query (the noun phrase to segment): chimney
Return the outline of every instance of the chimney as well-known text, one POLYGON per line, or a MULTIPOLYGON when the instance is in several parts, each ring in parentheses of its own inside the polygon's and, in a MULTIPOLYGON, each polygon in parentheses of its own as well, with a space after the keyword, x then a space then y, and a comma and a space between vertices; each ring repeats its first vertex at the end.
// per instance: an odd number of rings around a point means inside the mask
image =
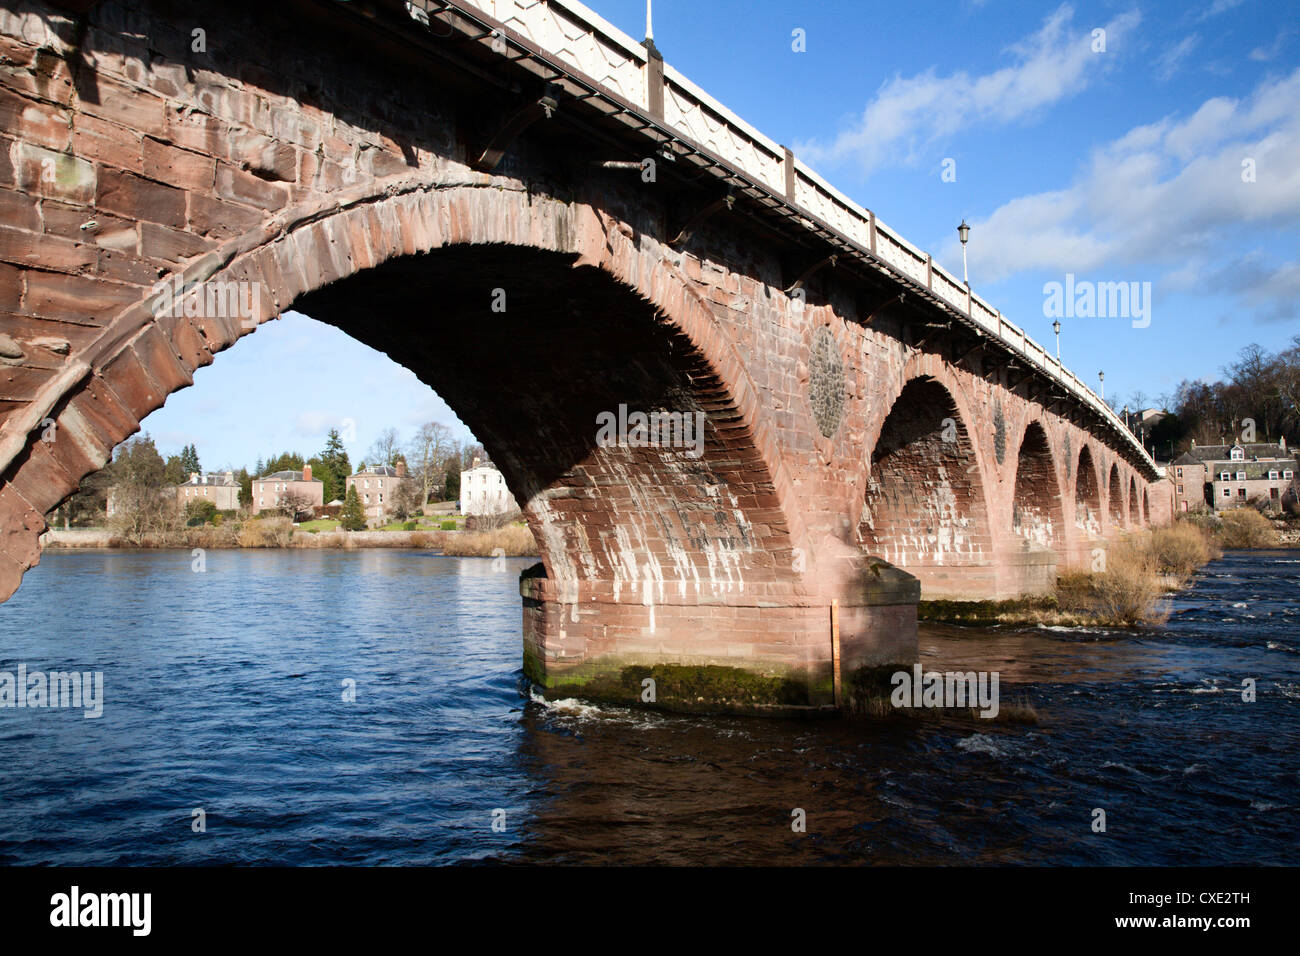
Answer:
POLYGON ((312 467, 307 463, 303 468, 303 481, 310 482, 312 479, 312 467))
POLYGON ((395 466, 396 476, 403 479, 407 473, 406 463, 404 459, 398 459, 398 460, 395 466))
POLYGON ((198 483, 199 478, 200 476, 198 472, 191 472, 189 477, 191 482, 198 483))

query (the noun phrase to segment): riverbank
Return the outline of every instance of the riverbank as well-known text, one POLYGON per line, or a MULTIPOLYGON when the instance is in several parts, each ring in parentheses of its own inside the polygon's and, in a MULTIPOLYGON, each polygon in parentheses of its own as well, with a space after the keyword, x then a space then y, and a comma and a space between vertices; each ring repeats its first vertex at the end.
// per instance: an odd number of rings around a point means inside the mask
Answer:
POLYGON ((538 553, 532 534, 525 526, 515 525, 484 531, 439 530, 313 531, 296 528, 283 519, 265 519, 220 526, 205 525, 156 535, 144 534, 131 541, 107 528, 50 530, 40 537, 42 549, 69 550, 109 549, 133 550, 188 549, 426 549, 457 556, 496 557, 536 557, 538 553))
POLYGON ((1187 587, 1199 569, 1222 556, 1224 551, 1300 547, 1300 529, 1282 521, 1271 521, 1252 509, 1238 509, 1220 515, 1181 519, 1169 526, 1132 534, 1095 553, 1095 568, 1067 570, 1058 575, 1054 593, 997 601, 922 600, 917 606, 918 621, 968 626, 1037 625, 1060 627, 1130 627, 1161 624, 1169 617, 1169 596, 1187 587))

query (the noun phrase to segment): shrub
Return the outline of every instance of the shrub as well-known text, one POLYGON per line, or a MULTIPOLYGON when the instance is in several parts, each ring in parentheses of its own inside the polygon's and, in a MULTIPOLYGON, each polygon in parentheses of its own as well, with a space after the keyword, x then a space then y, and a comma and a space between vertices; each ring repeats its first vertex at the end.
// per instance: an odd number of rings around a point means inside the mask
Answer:
POLYGON ((526 525, 514 524, 509 526, 491 531, 467 532, 451 537, 445 541, 442 549, 444 554, 458 556, 495 556, 499 553, 513 557, 538 555, 537 545, 530 529, 526 525))
POLYGON ((189 501, 185 507, 185 511, 187 519, 187 525, 192 527, 211 522, 218 512, 214 502, 203 499, 189 501))
POLYGON ((1158 611, 1156 606, 1163 590, 1158 574, 1158 562, 1153 552, 1141 543, 1130 539, 1111 547, 1108 552, 1105 570, 1093 577, 1092 591, 1096 601, 1097 609, 1106 623, 1128 625, 1159 621, 1168 615, 1158 611))
POLYGON ((1278 542, 1278 536, 1268 519, 1252 508, 1239 508, 1222 513, 1219 534, 1219 543, 1224 548, 1233 549, 1274 547, 1278 542))
POLYGON ((417 526, 417 522, 413 520, 405 522, 402 527, 404 531, 410 532, 414 532, 417 526))
POLYGON ((292 535, 292 522, 286 517, 277 517, 245 521, 239 531, 238 542, 241 547, 249 548, 264 547, 283 547, 287 545, 292 535))
POLYGON ((440 523, 440 529, 444 531, 455 531, 457 526, 455 520, 446 520, 440 523))
POLYGON ((1199 568, 1217 556, 1217 549, 1210 534, 1198 525, 1185 521, 1179 521, 1168 527, 1155 529, 1151 534, 1150 547, 1160 571, 1182 577, 1188 577, 1199 568))

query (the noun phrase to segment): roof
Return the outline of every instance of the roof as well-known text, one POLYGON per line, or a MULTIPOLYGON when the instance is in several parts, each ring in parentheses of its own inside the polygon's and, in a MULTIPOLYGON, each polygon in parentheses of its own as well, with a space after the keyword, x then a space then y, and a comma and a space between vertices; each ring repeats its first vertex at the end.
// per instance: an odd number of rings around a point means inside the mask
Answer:
POLYGON ((397 472, 396 468, 392 466, 376 466, 355 472, 349 477, 354 477, 362 475, 367 475, 393 477, 400 477, 397 472))
POLYGON ((1290 451, 1284 449, 1279 443, 1251 443, 1235 445, 1214 445, 1194 446, 1174 461, 1177 465, 1196 464, 1223 461, 1231 461, 1231 451, 1239 446, 1243 451, 1247 461, 1254 459, 1282 461, 1293 461, 1290 451))
MULTIPOLYGON (((259 477, 257 480, 261 481, 270 480, 295 481, 301 481, 305 480, 300 470, 284 470, 278 472, 259 477)), ((313 478, 309 480, 316 483, 322 483, 321 479, 313 478)))
POLYGON ((181 483, 178 487, 214 486, 237 487, 239 483, 232 474, 224 473, 210 473, 200 476, 198 480, 193 478, 181 483))
POLYGON ((1214 468, 1211 478, 1212 481, 1220 481, 1220 473, 1227 471, 1230 476, 1229 481, 1236 481, 1239 472, 1245 472, 1246 480, 1253 480, 1268 479, 1270 471, 1276 472, 1280 479, 1284 469, 1295 464, 1290 460, 1283 461, 1242 461, 1217 463, 1221 466, 1214 468))

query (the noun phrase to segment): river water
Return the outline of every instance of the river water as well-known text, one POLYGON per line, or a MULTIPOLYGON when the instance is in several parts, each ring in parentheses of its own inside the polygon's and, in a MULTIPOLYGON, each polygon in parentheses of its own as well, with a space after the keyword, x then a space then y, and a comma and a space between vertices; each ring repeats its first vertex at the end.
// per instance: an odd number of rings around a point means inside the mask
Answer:
POLYGON ((195 573, 188 552, 49 552, 0 611, 0 671, 98 670, 104 673, 104 714, 95 720, 74 709, 0 709, 0 864, 435 864, 477 862, 671 864, 1294 864, 1300 841, 1300 552, 1230 552, 1173 599, 1168 625, 1137 632, 923 626, 920 645, 926 669, 998 670, 1003 702, 1033 704, 1038 725, 933 719, 876 724, 679 716, 528 698, 521 677, 517 572, 530 561, 446 558, 421 551, 208 551, 205 572, 195 573), (806 813, 807 833, 792 832, 794 809, 806 813), (1257 700, 1242 701, 1244 678, 1256 680, 1257 700), (1106 832, 1093 832, 1094 809, 1106 811, 1106 832), (344 702, 344 681, 355 681, 355 701, 344 702))

